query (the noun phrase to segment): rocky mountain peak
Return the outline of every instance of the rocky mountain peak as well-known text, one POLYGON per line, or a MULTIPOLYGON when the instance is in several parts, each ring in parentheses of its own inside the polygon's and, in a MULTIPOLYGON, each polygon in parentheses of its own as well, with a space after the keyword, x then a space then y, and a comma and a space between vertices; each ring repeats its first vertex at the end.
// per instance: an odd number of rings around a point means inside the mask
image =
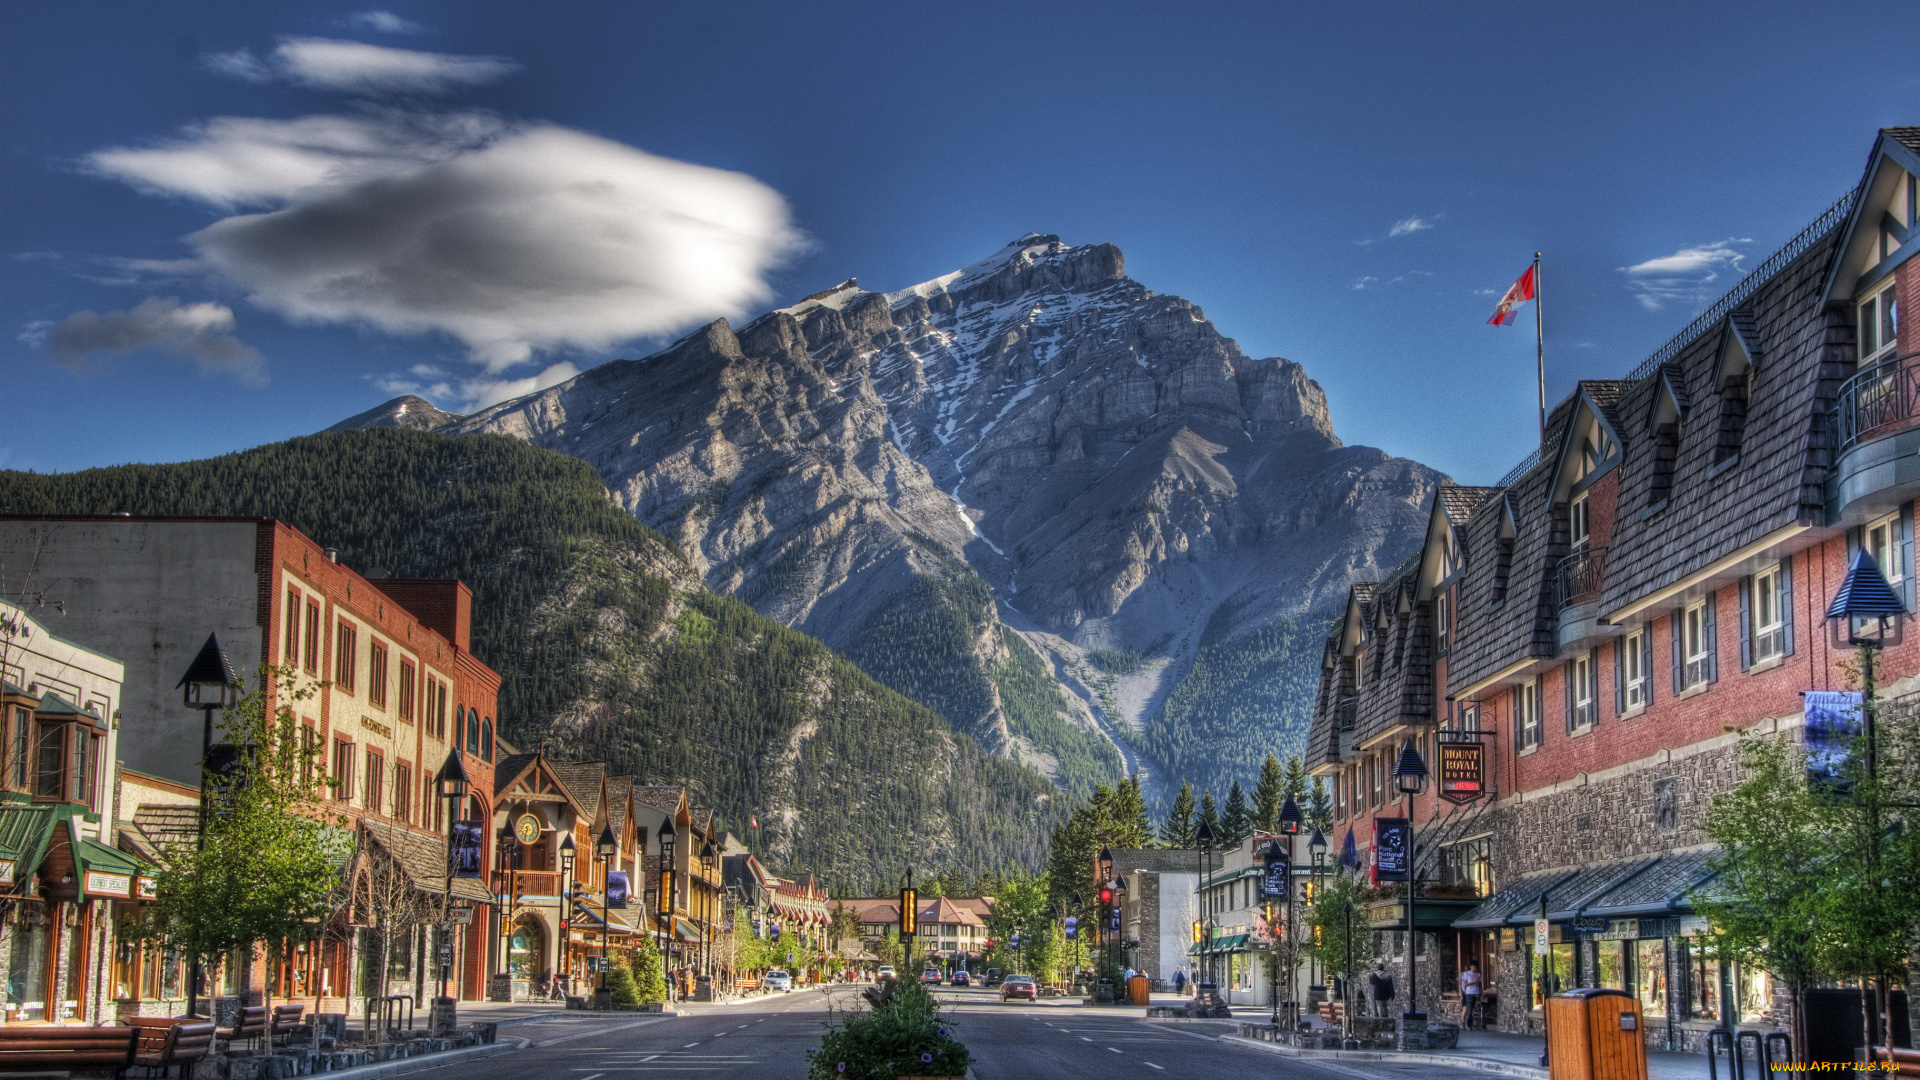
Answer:
POLYGON ((328 432, 394 427, 431 431, 462 419, 461 415, 441 410, 422 398, 405 394, 325 429, 328 432))

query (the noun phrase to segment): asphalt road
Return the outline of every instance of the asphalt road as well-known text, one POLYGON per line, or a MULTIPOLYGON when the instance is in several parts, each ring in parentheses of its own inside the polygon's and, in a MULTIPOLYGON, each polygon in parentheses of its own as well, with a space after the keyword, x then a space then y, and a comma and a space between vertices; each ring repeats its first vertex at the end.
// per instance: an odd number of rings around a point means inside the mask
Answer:
MULTIPOLYGON (((502 1037, 533 1040, 526 1050, 409 1073, 419 1080, 641 1080, 653 1076, 700 1080, 801 1080, 806 1076, 807 1056, 829 1016, 829 1002, 858 1007, 858 997, 844 990, 828 995, 807 989, 729 1006, 691 1006, 682 1016, 666 1019, 576 1017, 502 1027, 502 1037)), ((1135 1010, 1093 1009, 1054 1002, 1002 1004, 991 991, 942 990, 939 997, 951 1008, 957 1033, 973 1054, 976 1080, 1132 1080, 1220 1080, 1226 1076, 1256 1076, 1306 1080, 1389 1080, 1418 1077, 1439 1080, 1483 1078, 1482 1074, 1423 1065, 1305 1061, 1218 1042, 1202 1033, 1136 1019, 1135 1010)))

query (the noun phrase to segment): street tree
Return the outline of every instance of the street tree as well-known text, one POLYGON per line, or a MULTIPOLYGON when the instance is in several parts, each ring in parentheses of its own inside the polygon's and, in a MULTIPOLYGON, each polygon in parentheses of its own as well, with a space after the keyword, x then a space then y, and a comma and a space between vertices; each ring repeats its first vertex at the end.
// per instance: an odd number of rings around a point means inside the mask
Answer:
POLYGON ((1222 846, 1227 847, 1237 846, 1252 834, 1253 822, 1245 793, 1238 780, 1233 780, 1220 820, 1224 835, 1222 846))
POLYGON ((206 812, 199 846, 187 841, 162 847, 156 877, 157 896, 126 929, 133 939, 166 940, 183 955, 209 962, 232 951, 247 955, 264 943, 275 961, 284 943, 310 940, 332 915, 330 901, 352 836, 316 806, 323 771, 318 744, 306 736, 295 715, 295 707, 315 695, 320 684, 300 678, 293 667, 262 667, 262 685, 276 689, 273 707, 264 688, 243 695, 236 707, 224 713, 219 729, 222 742, 238 747, 239 768, 204 775, 206 812))
POLYGON ((1206 824, 1214 839, 1215 848, 1224 846, 1221 815, 1210 790, 1202 794, 1201 810, 1198 818, 1206 824))
POLYGON ((1324 777, 1315 776, 1312 781, 1312 786, 1309 793, 1306 811, 1307 822, 1310 827, 1318 829, 1324 834, 1330 834, 1334 827, 1332 798, 1324 777))
POLYGON ((1285 766, 1284 787, 1285 793, 1295 799, 1297 803, 1304 802, 1307 797, 1309 779, 1301 755, 1295 754, 1290 756, 1285 766))
POLYGON ((1368 895, 1368 884, 1358 872, 1340 869, 1321 879, 1305 918, 1310 931, 1305 937, 1307 953, 1326 970, 1342 973, 1340 997, 1347 1002, 1350 1016, 1354 992, 1354 976, 1375 957, 1377 945, 1376 936, 1369 925, 1364 905, 1368 895))

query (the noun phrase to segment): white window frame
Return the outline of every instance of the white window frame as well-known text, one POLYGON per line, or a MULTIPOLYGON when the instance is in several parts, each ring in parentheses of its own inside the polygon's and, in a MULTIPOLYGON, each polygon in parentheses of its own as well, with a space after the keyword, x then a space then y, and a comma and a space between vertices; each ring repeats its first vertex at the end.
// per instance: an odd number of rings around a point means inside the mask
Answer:
POLYGON ((1623 665, 1624 712, 1630 714, 1645 708, 1649 704, 1650 674, 1649 670, 1650 648, 1650 635, 1647 628, 1643 627, 1626 635, 1622 640, 1620 661, 1623 665))
POLYGON ((1701 600, 1687 606, 1683 611, 1682 624, 1682 688, 1691 689, 1704 685, 1709 681, 1710 659, 1710 644, 1707 639, 1706 626, 1707 619, 1706 600, 1701 600))
POLYGON ((1900 514, 1896 512, 1867 524, 1862 530, 1861 542, 1874 557, 1889 584, 1897 587, 1905 581, 1906 573, 1903 555, 1900 514))
POLYGON ((1518 742, 1523 753, 1541 746, 1543 739, 1540 712, 1539 680, 1528 680, 1515 690, 1515 722, 1518 742))
POLYGON ((1867 367, 1889 358, 1897 348, 1898 301, 1892 277, 1885 286, 1856 304, 1857 349, 1859 366, 1867 367))
POLYGON ((1786 622, 1781 593, 1781 567, 1777 564, 1753 575, 1749 603, 1749 616, 1751 624, 1750 663, 1756 665, 1771 661, 1784 654, 1786 622))
POLYGON ((1569 526, 1570 546, 1573 551, 1583 550, 1590 542, 1590 518, 1587 492, 1582 492, 1571 500, 1569 507, 1569 526))
POLYGON ((1596 719, 1597 701, 1594 673, 1594 653, 1586 652, 1571 658, 1565 670, 1570 682, 1571 704, 1568 720, 1568 731, 1577 734, 1590 730, 1596 719))
POLYGON ((1450 590, 1447 586, 1436 590, 1434 601, 1434 631, 1436 646, 1441 653, 1445 653, 1448 649, 1450 634, 1451 603, 1450 590))

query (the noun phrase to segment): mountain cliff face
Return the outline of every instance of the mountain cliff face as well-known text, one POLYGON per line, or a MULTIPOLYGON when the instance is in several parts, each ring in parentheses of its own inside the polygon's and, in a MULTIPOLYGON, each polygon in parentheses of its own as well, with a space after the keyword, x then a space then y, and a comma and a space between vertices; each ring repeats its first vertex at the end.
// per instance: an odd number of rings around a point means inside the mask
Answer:
MULTIPOLYGON (((865 292, 853 280, 736 328, 717 321, 645 360, 610 362, 554 387, 436 427, 446 433, 506 433, 589 461, 623 508, 676 540, 708 585, 829 643, 887 684, 942 711, 956 727, 1075 786, 1140 768, 1168 780, 1167 732, 1167 693, 1193 670, 1204 649, 1227 650, 1278 620, 1309 620, 1337 604, 1350 580, 1380 574, 1414 548, 1438 474, 1416 463, 1338 441, 1319 387, 1290 360, 1249 358, 1185 299, 1155 294, 1128 277, 1113 245, 1066 246, 1055 236, 1027 235, 977 265, 894 293, 865 292), (1032 693, 1035 663, 1065 692, 1032 693), (1033 652, 1016 653, 1009 630, 1033 652)), ((1280 704, 1254 744, 1285 750, 1305 711, 1280 704)), ((1298 642, 1241 669, 1288 672, 1318 655, 1298 642)), ((1241 764, 1177 762, 1205 784, 1257 769, 1262 753, 1241 764)), ((1245 691, 1229 678, 1212 693, 1245 691)))

